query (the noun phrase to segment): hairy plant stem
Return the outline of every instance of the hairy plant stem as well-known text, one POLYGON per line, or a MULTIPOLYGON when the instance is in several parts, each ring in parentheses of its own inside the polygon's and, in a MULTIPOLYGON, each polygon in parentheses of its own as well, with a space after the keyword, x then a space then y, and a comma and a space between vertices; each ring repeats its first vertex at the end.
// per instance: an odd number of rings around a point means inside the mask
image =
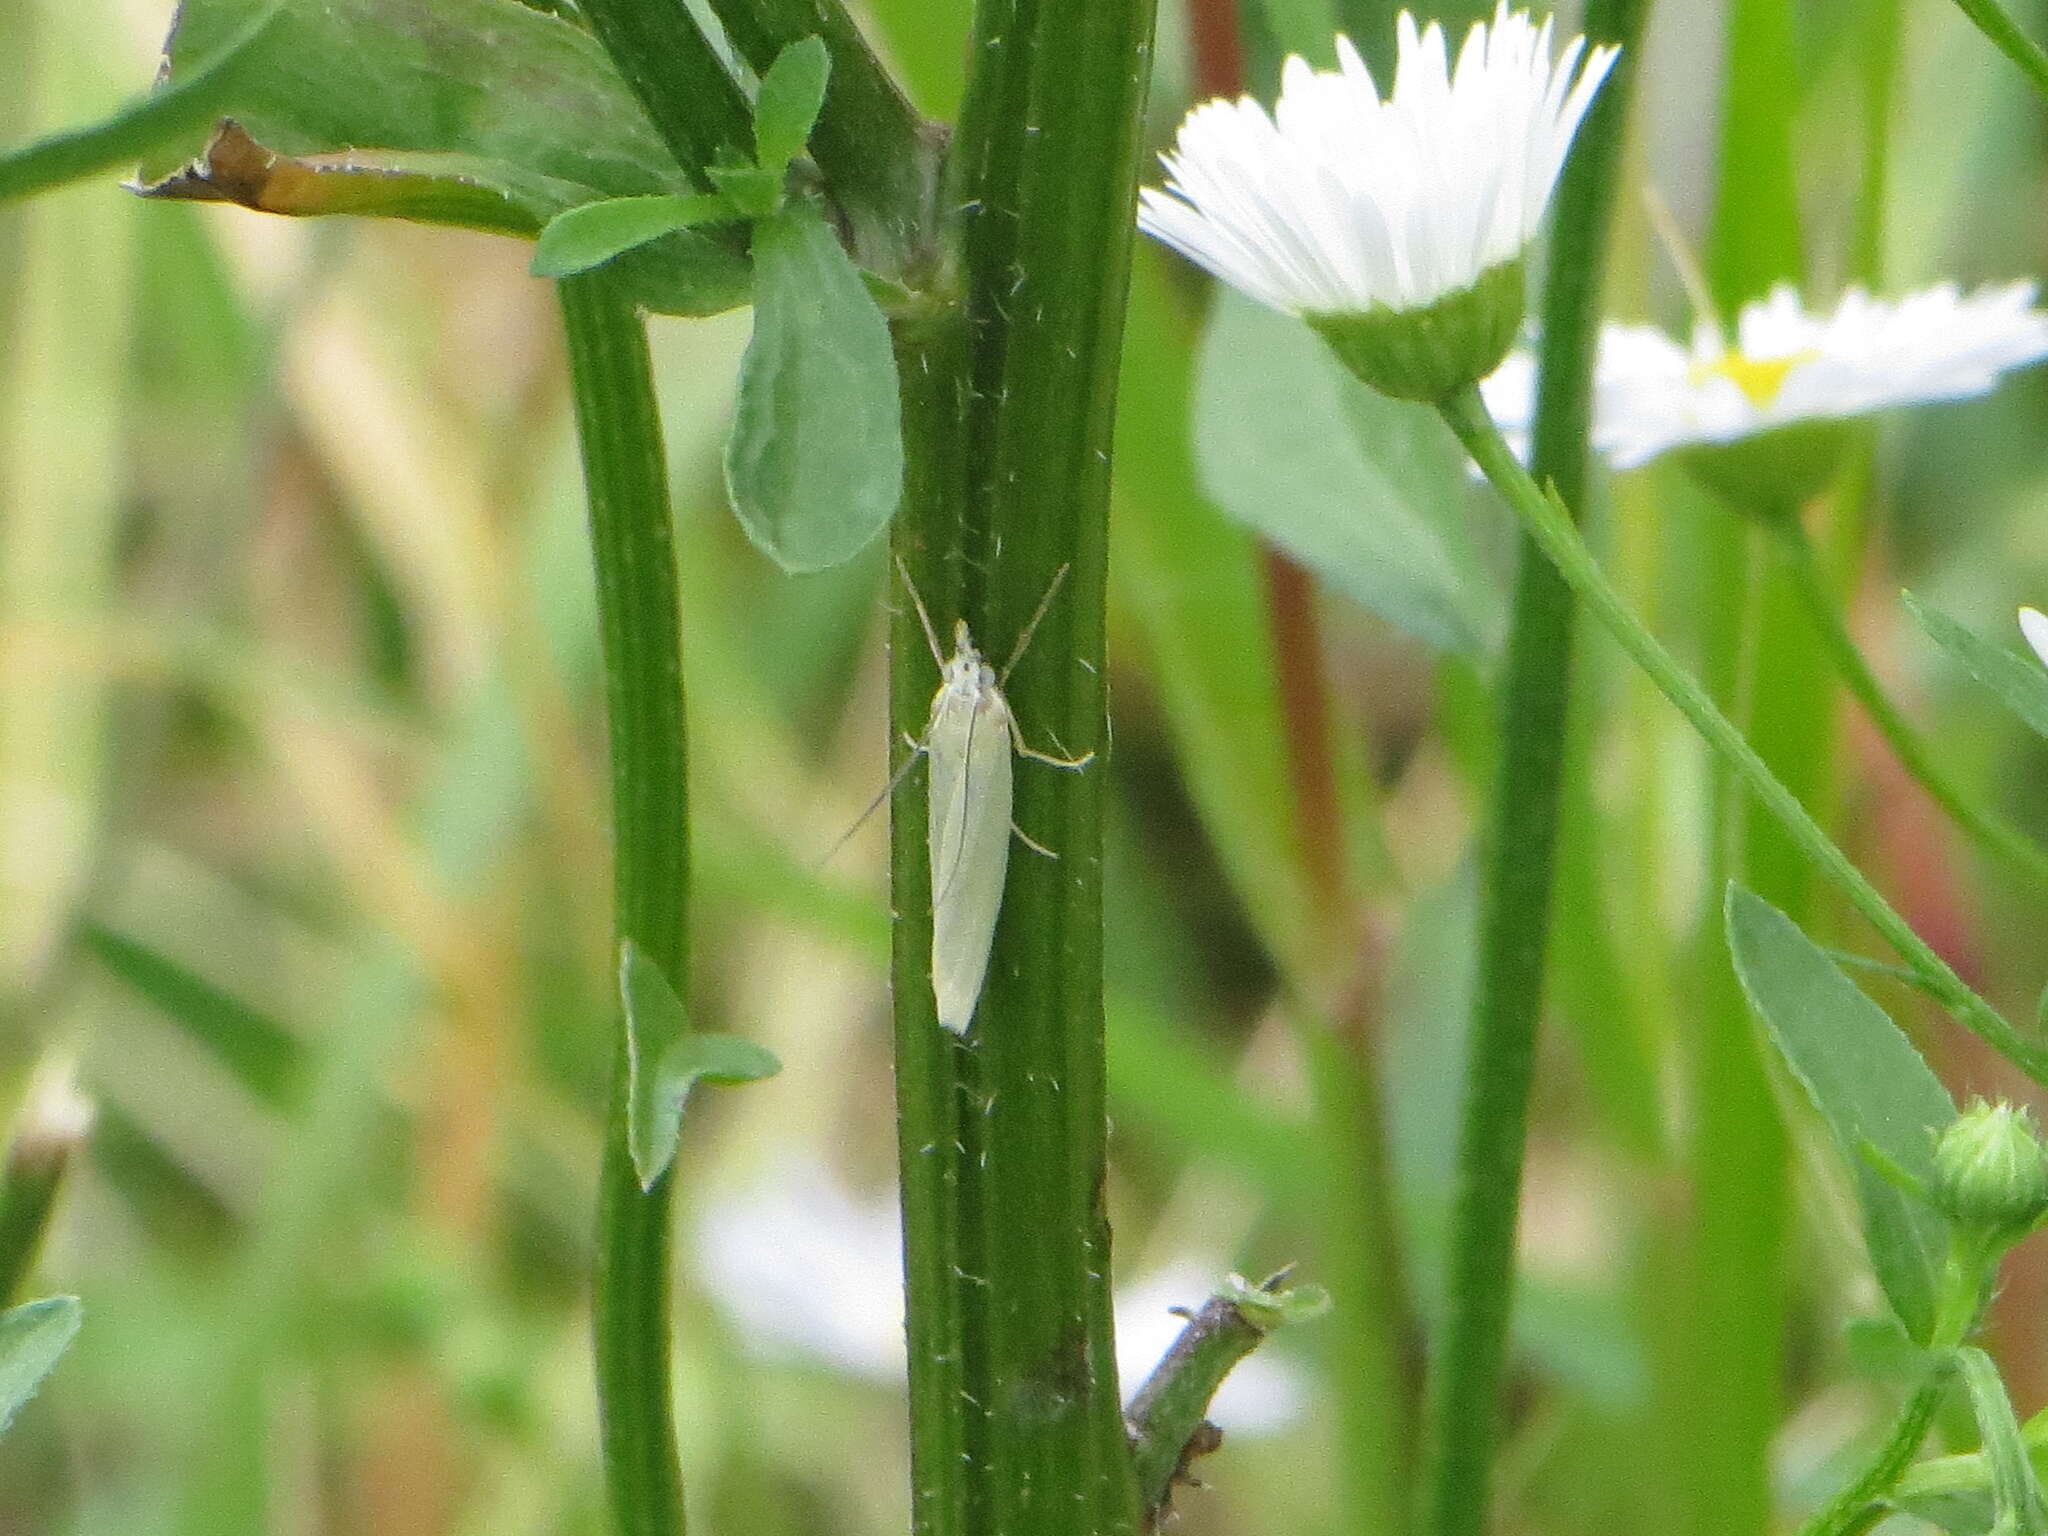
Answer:
MULTIPOLYGON (((1425 1407, 1421 1529, 1429 1536, 1476 1536, 1485 1526, 1515 1272, 1515 1241, 1527 1115, 1542 999, 1567 730, 1574 617, 1572 593, 1529 535, 1522 540, 1502 695, 1502 734, 1485 858, 1478 972, 1446 1284, 1445 1319, 1431 1364, 1425 1407)), ((1582 500, 1590 429, 1592 378, 1607 242, 1636 51, 1648 0, 1591 0, 1584 21, 1589 43, 1620 43, 1621 57, 1579 133, 1557 193, 1545 294, 1532 451, 1535 464, 1574 507, 1582 500)))
MULTIPOLYGON (((606 273, 594 272, 559 284, 588 499, 605 675, 613 802, 615 938, 631 942, 663 971, 679 997, 688 997, 687 906, 688 850, 685 723, 680 660, 680 620, 666 471, 644 325, 606 273)), ((670 1171, 643 1191, 629 1150, 627 1038, 621 1021, 617 1033, 600 1184, 594 1305, 595 1349, 602 1452, 615 1529, 622 1536, 683 1536, 685 1520, 670 1389, 670 1171)))
POLYGON ((2038 1081, 2048 1082, 2048 1048, 2026 1037, 1968 986, 1912 929, 1809 815, 1696 682, 1634 615, 1606 578, 1558 502, 1541 490, 1504 442, 1474 388, 1441 404, 1444 418, 1538 544, 1598 620, 1759 802, 1776 818, 1795 845, 1838 885, 1852 904, 1919 976, 1925 988, 1956 1018, 2038 1081))
POLYGON ((1932 759, 1920 735, 1893 704, 1848 631, 1812 543, 1795 514, 1770 517, 1769 522, 1774 540, 1799 602, 1844 685, 1859 702, 1909 774, 1981 848, 2039 882, 2048 883, 2048 853, 2025 834, 1955 785, 1932 759))
POLYGON ((1992 1275, 1981 1254, 1973 1252, 1960 1236, 1952 1238, 1929 1342, 1930 1363, 1927 1373, 1894 1419, 1893 1425, 1863 1471, 1800 1528, 1799 1536, 1861 1536, 1884 1514, 1884 1502, 1907 1471, 1933 1423, 1960 1361, 1960 1348, 1981 1310, 1992 1275))
POLYGON ((1872 1507, 1878 1506, 1906 1472, 1928 1432, 1946 1394, 1952 1371, 1946 1363, 1934 1367, 1899 1411, 1888 1434, 1866 1468, 1800 1529, 1799 1536, 1851 1536, 1870 1528, 1872 1507))
MULTIPOLYGON (((1099 755, 1077 773, 1022 761, 1016 773, 1015 822, 1057 857, 1011 854, 991 960, 971 1030, 958 1039, 936 1024, 930 975, 931 907, 924 776, 909 774, 892 806, 895 1010, 912 1426, 913 1526, 919 1536, 1108 1536, 1135 1531, 1141 1514, 1121 1414, 1111 1332, 1101 985, 1101 850, 1107 739, 1102 675, 1109 456, 1153 8, 1141 0, 981 0, 975 20, 971 78, 946 186, 946 271, 957 274, 960 298, 935 297, 931 312, 897 318, 908 477, 893 544, 942 634, 964 619, 981 649, 1001 665, 1056 579, 1065 576, 1005 690, 1026 741, 1047 751, 1099 755)), ((891 713, 896 736, 924 731, 937 675, 905 593, 892 634, 891 713)))

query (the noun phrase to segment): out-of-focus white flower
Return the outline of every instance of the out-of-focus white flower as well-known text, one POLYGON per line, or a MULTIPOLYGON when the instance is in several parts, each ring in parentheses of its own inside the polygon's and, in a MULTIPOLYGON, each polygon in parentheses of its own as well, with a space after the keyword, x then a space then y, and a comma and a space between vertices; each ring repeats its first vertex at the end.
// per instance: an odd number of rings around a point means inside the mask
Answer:
MULTIPOLYGON (((1891 302, 1852 288, 1831 313, 1808 313, 1795 290, 1786 285, 1740 310, 1731 342, 1711 320, 1698 323, 1688 347, 1653 326, 1610 324, 1603 331, 1596 371, 1593 443, 1618 468, 1632 468, 1673 449, 1724 445, 1798 426, 1842 420, 1893 406, 1964 398, 1990 390, 2003 372, 2048 357, 2048 315, 2034 307, 2034 285, 2015 283, 1964 293, 1954 284, 1941 284, 1891 302)), ((1513 442, 1525 438, 1533 406, 1534 362, 1519 350, 1481 387, 1487 406, 1513 442)))
POLYGON ((2044 665, 2048 667, 2048 616, 2031 607, 2023 607, 2018 610, 2018 621, 2024 637, 2044 665))
POLYGON ((1140 226, 1225 281, 1274 308, 1307 316, 1416 310, 1473 285, 1489 270, 1517 259, 1536 232, 1574 133, 1617 51, 1596 47, 1577 69, 1585 42, 1574 37, 1551 62, 1552 25, 1501 5, 1491 22, 1473 26, 1451 70, 1440 25, 1421 30, 1407 11, 1398 18, 1398 58, 1392 95, 1385 100, 1349 39, 1337 38, 1338 71, 1316 71, 1299 57, 1288 58, 1273 114, 1251 99, 1210 101, 1190 112, 1164 162, 1169 185, 1141 192, 1140 226))
MULTIPOLYGON (((904 1370, 901 1251, 897 1205, 892 1198, 868 1199, 854 1195, 826 1168, 798 1163, 748 1188, 707 1204, 697 1222, 694 1249, 701 1282, 752 1351, 766 1358, 814 1361, 865 1379, 900 1383, 904 1370)), ((1127 1394, 1135 1390, 1177 1336, 1183 1321, 1169 1311, 1173 1306, 1200 1307, 1223 1271, 1179 1262, 1120 1289, 1115 1308, 1119 1374, 1127 1394)), ((1306 1409, 1309 1389, 1299 1368, 1266 1350, 1239 1363, 1217 1395, 1209 1416, 1227 1431, 1254 1435, 1283 1428, 1306 1409)))

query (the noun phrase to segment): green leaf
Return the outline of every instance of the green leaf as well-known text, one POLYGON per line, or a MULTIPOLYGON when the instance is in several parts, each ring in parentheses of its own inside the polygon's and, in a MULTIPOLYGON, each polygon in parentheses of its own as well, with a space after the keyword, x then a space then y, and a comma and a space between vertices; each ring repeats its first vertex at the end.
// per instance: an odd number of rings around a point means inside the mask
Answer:
POLYGON ((645 309, 668 315, 703 316, 719 314, 751 302, 753 272, 743 253, 720 242, 686 229, 615 256, 609 267, 632 300, 645 309))
POLYGON ((1980 682, 1992 691, 2035 732, 2048 737, 2048 671, 2036 659, 1994 644, 1908 593, 1902 594, 1903 602, 1923 630, 1980 682))
POLYGON ((824 103, 831 67, 830 52, 822 39, 813 35, 784 47, 761 80, 753 114, 758 166, 780 177, 803 150, 824 103))
POLYGON ((896 370, 886 321, 819 211, 808 202, 795 202, 755 226, 754 247, 756 309, 753 335, 744 358, 724 469, 734 508, 749 537, 786 572, 822 570, 850 558, 873 539, 892 518, 902 492, 903 454, 896 370))
POLYGON ((541 233, 530 268, 535 276, 558 278, 585 271, 630 250, 680 230, 735 218, 736 212, 724 197, 705 194, 655 195, 601 200, 572 208, 554 217, 541 233))
POLYGON ((2041 1536, 2048 1527, 2048 1508, 2007 1390, 1994 1361, 1980 1348, 1966 1345, 1955 1352, 1956 1365, 1969 1396, 1979 1430, 1982 1452, 1990 1475, 1995 1527, 2014 1536, 2041 1536))
POLYGON ((1504 606, 1471 549, 1466 525, 1472 494, 1460 454, 1430 411, 1382 398, 1348 376, 1307 326, 1227 291, 1219 294, 1199 354, 1194 410, 1194 448, 1204 488, 1231 517, 1265 536, 1339 590, 1418 638, 1448 651, 1481 649, 1489 612, 1504 606))
POLYGON ((752 219, 763 219, 776 212, 782 205, 784 198, 784 173, 755 166, 713 166, 708 168, 706 174, 723 197, 745 216, 752 219))
POLYGON ((1854 1318, 1843 1329, 1844 1352, 1855 1370, 1875 1379, 1893 1383, 1915 1383, 1933 1364, 1935 1358, 1931 1352, 1915 1344, 1894 1316, 1854 1318))
POLYGON ((74 1337, 82 1319, 82 1308, 76 1297, 60 1296, 19 1305, 0 1314, 0 1434, 6 1430, 19 1410, 33 1397, 74 1337))
POLYGON ((627 1036, 629 1075, 628 1144, 642 1187, 651 1189, 673 1162, 687 1096, 698 1081, 730 1086, 770 1077, 780 1070, 779 1060, 767 1049, 743 1038, 691 1031, 684 1006, 663 971, 629 940, 621 944, 619 982, 627 1036))
MULTIPOLYGON (((563 207, 591 198, 688 190, 686 179, 595 39, 577 26, 509 0, 437 0, 428 8, 413 0, 293 0, 252 45, 237 53, 218 104, 219 114, 235 118, 252 138, 286 155, 303 156, 349 150, 460 155, 580 189, 563 207)), ((171 87, 204 70, 245 27, 248 0, 184 0, 168 50, 171 87)))
POLYGON ((1859 1153, 1866 1140, 1890 1161, 1924 1183, 1931 1179, 1934 1136, 1957 1115, 1951 1098, 1903 1033, 1787 917, 1753 894, 1731 884, 1725 910, 1729 943, 1741 985, 1786 1063, 1822 1116, 1856 1182, 1872 1266, 1895 1311, 1915 1341, 1927 1341, 1946 1248, 1946 1225, 1936 1213, 1888 1183, 1859 1153))
POLYGON ((210 128, 224 113, 236 77, 232 72, 243 54, 255 46, 285 8, 286 0, 271 0, 224 37, 218 49, 181 72, 176 80, 162 85, 110 117, 88 127, 54 134, 0 157, 0 203, 141 160, 165 144, 185 140, 210 128))

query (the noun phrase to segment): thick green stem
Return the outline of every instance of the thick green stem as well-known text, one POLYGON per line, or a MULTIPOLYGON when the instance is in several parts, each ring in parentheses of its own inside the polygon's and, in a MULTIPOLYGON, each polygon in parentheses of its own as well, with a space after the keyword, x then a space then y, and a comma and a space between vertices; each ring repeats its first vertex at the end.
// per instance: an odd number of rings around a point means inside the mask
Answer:
POLYGON ((1636 618, 1606 578, 1559 504, 1541 490, 1501 437, 1474 388, 1450 399, 1441 408, 1445 419, 1539 545, 1615 640, 1781 825, 1792 840, 1847 896, 1852 904, 1914 970, 1925 986, 1955 1017, 2038 1081, 2048 1081, 2048 1048, 2024 1036, 1970 988, 1912 929, 1823 831, 1694 680, 1636 618))
POLYGON ((681 0, 582 0, 581 10, 681 167, 694 175, 720 158, 752 158, 752 113, 743 94, 681 0))
MULTIPOLYGON (((1426 1408, 1423 1530, 1430 1536, 1476 1536, 1484 1527, 1515 1270, 1515 1241, 1528 1103, 1541 1009, 1568 714, 1574 608, 1569 588, 1526 536, 1521 553, 1502 695, 1502 739, 1486 856, 1479 957, 1443 1327, 1432 1366, 1426 1408)), ((1622 56, 1583 126, 1559 187, 1545 293, 1532 452, 1541 472, 1576 506, 1583 492, 1605 255, 1636 51, 1647 0, 1593 0, 1585 14, 1588 41, 1621 43, 1622 56)))
MULTIPOLYGON (((1111 1328, 1101 987, 1101 858, 1107 740, 1103 686, 1105 551, 1110 447, 1153 7, 1142 0, 983 0, 976 18, 971 79, 945 201, 962 306, 899 324, 908 479, 894 544, 943 635, 962 618, 985 653, 1004 660, 1060 572, 1066 575, 1005 689, 1026 742, 1044 751, 1098 755, 1078 772, 1020 759, 1015 776, 1015 822, 1057 857, 1013 851, 985 984, 970 1032, 956 1040, 934 1020, 923 775, 911 774, 895 802, 892 850, 900 1156, 905 1222, 915 1527, 920 1536, 1103 1536, 1135 1530, 1140 1514, 1118 1394, 1111 1328)), ((898 733, 923 731, 937 675, 905 598, 894 633, 891 716, 898 733)))
MULTIPOLYGON (((560 284, 588 498, 604 662, 613 790, 615 933, 661 967, 679 997, 688 997, 686 920, 688 857, 685 733, 680 661, 680 621, 666 471, 644 326, 606 274, 592 273, 560 284)), ((623 1536, 681 1536, 685 1525, 670 1392, 669 1255, 671 1172, 643 1192, 629 1151, 626 1038, 622 1026, 617 1035, 599 1198, 594 1308, 596 1365, 603 1459, 616 1529, 623 1536)))
POLYGON ((1798 599, 1844 685, 1859 702, 1909 774, 1984 850, 2007 861, 2028 876, 2048 884, 2048 852, 2006 821, 1967 795, 1934 763, 1918 733, 1892 703, 1848 631, 1809 539, 1796 517, 1789 515, 1772 519, 1776 542, 1798 599))

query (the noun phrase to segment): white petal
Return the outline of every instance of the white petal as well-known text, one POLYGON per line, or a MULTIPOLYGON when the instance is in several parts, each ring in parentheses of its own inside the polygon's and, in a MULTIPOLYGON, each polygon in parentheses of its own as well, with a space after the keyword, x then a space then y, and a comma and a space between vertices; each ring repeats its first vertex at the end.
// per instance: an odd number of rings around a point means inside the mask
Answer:
POLYGON ((1139 226, 1222 279, 1276 309, 1305 314, 1419 308, 1473 284, 1487 270, 1517 257, 1537 232, 1573 135, 1615 54, 1573 39, 1552 59, 1552 28, 1504 5, 1467 34, 1453 65, 1442 26, 1400 13, 1393 92, 1382 102, 1370 72, 1348 38, 1337 38, 1338 69, 1319 72, 1297 57, 1283 65, 1281 94, 1270 116, 1252 100, 1207 103, 1189 113, 1168 156, 1166 192, 1147 191, 1140 203, 1139 226))
POLYGON ((2023 607, 2018 610, 2018 621, 2025 638, 2044 665, 2048 665, 2048 616, 2031 607, 2023 607))
POLYGON ((1702 321, 1686 347, 1652 327, 1609 324, 1603 331, 1595 385, 1595 446, 1618 468, 1631 468, 1678 447, 1729 442, 1802 421, 1844 419, 1891 407, 1966 397, 1992 389, 2005 371, 2048 358, 2048 315, 2035 308, 2032 284, 2016 283, 1967 293, 1945 283, 1896 300, 1881 300, 1852 288, 1831 312, 1812 314, 1789 284, 1744 307, 1735 319, 1733 350, 1712 322, 1702 321), (1737 372, 1758 384, 1761 402, 1740 387, 1737 372), (1784 365, 1774 391, 1765 392, 1772 363, 1784 365))

